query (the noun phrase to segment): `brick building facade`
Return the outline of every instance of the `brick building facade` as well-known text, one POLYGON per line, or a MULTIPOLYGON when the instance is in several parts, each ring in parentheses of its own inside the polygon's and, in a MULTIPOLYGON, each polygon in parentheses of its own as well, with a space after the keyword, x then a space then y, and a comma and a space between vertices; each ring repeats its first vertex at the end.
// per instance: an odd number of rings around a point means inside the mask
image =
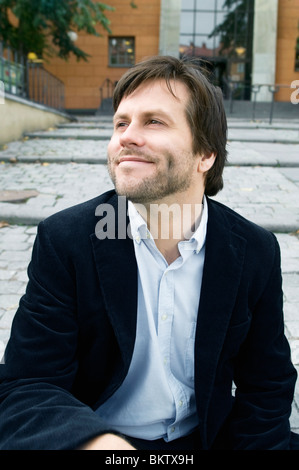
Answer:
POLYGON ((67 62, 57 58, 53 58, 50 64, 44 64, 47 69, 65 83, 65 104, 67 110, 95 110, 100 106, 101 94, 100 88, 103 87, 103 94, 107 95, 107 79, 113 83, 118 80, 131 63, 140 61, 143 57, 158 54, 159 46, 160 0, 137 0, 138 8, 131 8, 129 0, 107 0, 103 2, 116 8, 114 12, 107 12, 107 16, 110 20, 111 35, 99 27, 98 32, 103 36, 97 37, 79 33, 76 45, 91 56, 87 62, 81 61, 77 62, 73 57, 67 62))
MULTIPOLYGON (((290 89, 290 84, 299 78, 299 0, 239 0, 239 4, 252 5, 252 29, 248 29, 251 43, 250 59, 239 55, 235 61, 228 57, 219 57, 219 42, 213 53, 208 48, 208 44, 203 33, 207 28, 202 18, 225 18, 225 10, 219 5, 225 2, 210 0, 134 0, 138 8, 132 8, 129 0, 105 0, 107 4, 115 7, 115 11, 106 13, 110 20, 111 34, 99 28, 100 38, 79 33, 76 45, 91 55, 88 62, 78 62, 73 57, 67 62, 54 57, 49 64, 43 64, 47 69, 65 83, 65 106, 68 111, 93 113, 99 108, 102 98, 110 93, 110 89, 128 67, 146 57, 157 54, 169 54, 179 56, 181 50, 192 47, 198 57, 203 56, 212 62, 214 67, 222 66, 221 73, 226 80, 235 79, 245 83, 244 70, 247 77, 246 87, 250 90, 253 84, 276 84, 283 85, 275 95, 276 101, 290 101, 290 95, 294 90, 290 89), (199 44, 194 46, 191 33, 199 44), (198 22, 197 31, 194 30, 195 18, 198 22), (183 14, 188 19, 187 23, 183 21, 183 14), (187 33, 183 34, 183 27, 187 28, 187 33)), ((261 101, 270 101, 273 95, 264 85, 257 99, 261 101)), ((248 92, 246 99, 253 98, 248 92)))

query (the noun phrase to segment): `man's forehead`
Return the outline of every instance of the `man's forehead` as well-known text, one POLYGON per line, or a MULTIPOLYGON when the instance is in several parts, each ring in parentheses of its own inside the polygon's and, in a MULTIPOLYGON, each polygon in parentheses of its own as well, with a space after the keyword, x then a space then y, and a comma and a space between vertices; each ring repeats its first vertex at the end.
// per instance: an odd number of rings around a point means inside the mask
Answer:
POLYGON ((173 80, 167 81, 163 79, 158 79, 154 80, 149 80, 140 84, 134 89, 132 91, 128 90, 128 92, 124 94, 119 104, 119 108, 123 102, 132 100, 140 98, 143 99, 147 98, 151 102, 154 107, 159 105, 161 98, 166 100, 170 102, 174 101, 178 103, 181 102, 185 103, 188 99, 190 95, 189 89, 187 87, 184 83, 178 80, 173 80))

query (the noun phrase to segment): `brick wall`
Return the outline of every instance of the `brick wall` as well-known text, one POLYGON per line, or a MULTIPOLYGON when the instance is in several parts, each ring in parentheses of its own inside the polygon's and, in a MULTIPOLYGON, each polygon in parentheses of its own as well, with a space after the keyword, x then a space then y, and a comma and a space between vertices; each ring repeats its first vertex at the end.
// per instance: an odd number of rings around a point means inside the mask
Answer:
MULTIPOLYGON (((290 85, 292 81, 299 80, 299 71, 295 72, 295 52, 296 40, 299 35, 299 0, 279 0, 278 15, 278 22, 276 60, 276 83, 290 85)), ((289 101, 291 94, 295 89, 285 88, 279 91, 276 95, 276 101, 289 101)))
MULTIPOLYGON (((52 58, 50 64, 44 64, 47 69, 64 82, 66 98, 66 109, 85 110, 96 110, 100 103, 100 87, 106 78, 117 81, 127 68, 108 67, 108 33, 99 27, 98 31, 102 34, 100 38, 80 33, 76 45, 92 56, 87 63, 83 61, 77 62, 74 57, 67 62, 57 58, 52 58)), ((115 11, 106 13, 111 22, 112 36, 135 36, 135 52, 136 62, 147 56, 158 54, 159 46, 160 6, 160 0, 134 0, 139 8, 131 9, 129 0, 104 0, 106 4, 115 7, 115 11)))

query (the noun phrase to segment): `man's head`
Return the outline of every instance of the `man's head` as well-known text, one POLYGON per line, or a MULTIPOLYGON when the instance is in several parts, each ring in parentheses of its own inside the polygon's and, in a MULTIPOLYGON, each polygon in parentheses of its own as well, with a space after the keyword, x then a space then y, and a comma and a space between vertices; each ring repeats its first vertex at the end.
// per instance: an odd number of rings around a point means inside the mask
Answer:
POLYGON ((188 124, 192 134, 194 154, 201 154, 209 156, 213 153, 216 157, 215 162, 205 175, 205 195, 212 196, 222 189, 223 185, 222 175, 226 159, 227 122, 223 105, 221 90, 211 84, 203 72, 193 63, 180 60, 170 56, 157 56, 146 60, 129 69, 118 82, 115 89, 113 101, 114 110, 117 111, 122 99, 129 96, 139 87, 147 82, 161 80, 165 82, 170 92, 175 95, 172 83, 177 81, 183 83, 189 91, 189 97, 185 111, 188 124))

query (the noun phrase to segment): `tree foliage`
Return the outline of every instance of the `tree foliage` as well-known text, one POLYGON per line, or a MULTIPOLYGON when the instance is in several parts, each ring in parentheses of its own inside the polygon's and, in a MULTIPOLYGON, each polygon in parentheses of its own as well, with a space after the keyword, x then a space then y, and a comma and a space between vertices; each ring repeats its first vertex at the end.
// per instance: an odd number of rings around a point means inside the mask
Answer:
MULTIPOLYGON (((97 25, 101 25, 104 30, 110 33, 109 21, 105 13, 115 9, 111 6, 92 0, 0 0, 0 38, 5 44, 27 55, 31 51, 41 58, 56 55, 66 60, 73 54, 79 59, 87 60, 89 55, 75 45, 69 34, 70 31, 83 31, 95 36, 100 36, 97 25), (11 21, 11 11, 17 21, 11 21)), ((131 2, 131 7, 136 7, 135 3, 131 2)))

